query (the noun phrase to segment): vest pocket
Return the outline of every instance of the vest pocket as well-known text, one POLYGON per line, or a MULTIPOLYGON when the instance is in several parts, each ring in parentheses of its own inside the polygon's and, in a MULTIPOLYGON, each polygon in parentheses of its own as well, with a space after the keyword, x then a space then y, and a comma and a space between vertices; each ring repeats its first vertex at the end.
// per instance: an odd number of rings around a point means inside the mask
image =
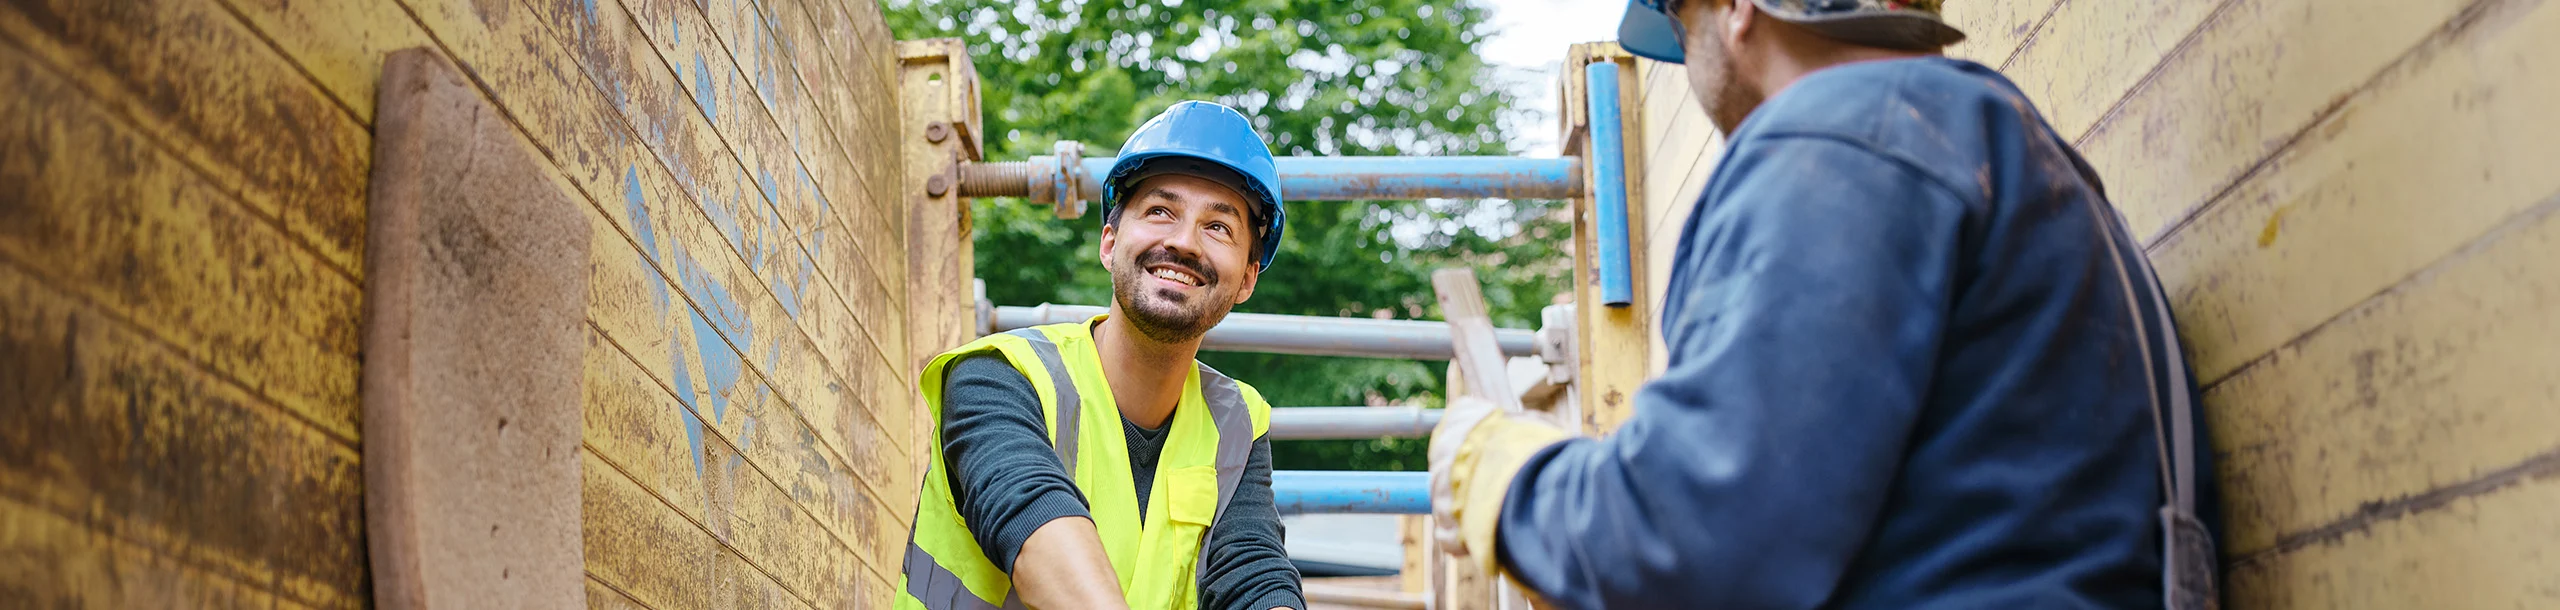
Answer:
POLYGON ((1219 493, 1217 470, 1212 466, 1193 466, 1174 469, 1168 482, 1167 489, 1172 501, 1168 506, 1169 516, 1173 521, 1204 526, 1210 525, 1214 521, 1219 493))

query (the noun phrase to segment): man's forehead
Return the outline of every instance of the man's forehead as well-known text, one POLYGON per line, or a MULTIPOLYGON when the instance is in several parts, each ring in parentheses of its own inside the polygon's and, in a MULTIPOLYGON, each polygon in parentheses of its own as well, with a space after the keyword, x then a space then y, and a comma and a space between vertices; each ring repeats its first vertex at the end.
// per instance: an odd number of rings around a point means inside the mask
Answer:
POLYGON ((1184 174, 1166 174, 1149 177, 1139 182, 1133 190, 1142 198, 1197 206, 1210 210, 1242 216, 1247 216, 1251 207, 1246 205, 1244 196, 1231 186, 1212 179, 1184 174))

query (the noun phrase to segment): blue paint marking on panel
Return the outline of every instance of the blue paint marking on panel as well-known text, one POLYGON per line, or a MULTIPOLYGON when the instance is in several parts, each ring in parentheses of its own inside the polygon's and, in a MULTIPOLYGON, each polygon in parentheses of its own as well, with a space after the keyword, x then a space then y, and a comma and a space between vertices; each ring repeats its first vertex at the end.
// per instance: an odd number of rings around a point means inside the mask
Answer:
POLYGON ((734 201, 728 205, 721 205, 721 202, 707 202, 702 207, 723 239, 739 252, 745 254, 750 252, 750 247, 746 242, 743 230, 739 225, 732 210, 735 206, 734 201))
POLYGON ((778 205, 778 201, 775 195, 777 188, 776 181, 768 170, 759 169, 757 179, 765 198, 765 203, 769 205, 778 205))
POLYGON ((809 284, 812 264, 808 258, 802 256, 793 277, 778 277, 774 282, 774 291, 787 316, 796 320, 800 318, 802 309, 801 296, 809 284))
POLYGON ((670 45, 681 45, 680 23, 671 17, 669 23, 671 32, 670 39, 670 45))
MULTIPOLYGON (((652 261, 660 260, 653 226, 645 202, 645 195, 640 185, 635 166, 627 166, 626 177, 626 200, 627 210, 632 220, 634 239, 640 242, 644 253, 652 261)), ((669 297, 666 284, 662 281, 652 281, 651 285, 655 304, 662 313, 668 303, 669 297)))
MULTIPOLYGON (((767 354, 766 361, 767 370, 778 370, 779 359, 782 345, 780 341, 775 341, 767 354)), ((760 394, 765 388, 765 386, 759 385, 760 394)))
POLYGON ((678 409, 679 416, 685 423, 688 441, 698 478, 703 475, 704 457, 702 442, 702 422, 692 413, 696 407, 696 396, 689 369, 685 364, 681 348, 671 348, 671 358, 673 365, 676 392, 683 406, 678 409))
POLYGON ((702 309, 686 308, 694 330, 697 353, 703 365, 706 389, 711 399, 715 422, 724 421, 730 393, 740 378, 742 365, 737 354, 720 341, 722 328, 731 332, 725 333, 740 346, 752 345, 753 339, 748 330, 744 313, 727 289, 705 271, 689 256, 681 257, 678 272, 688 292, 702 309))
MULTIPOLYGON (((736 437, 736 443, 742 454, 751 444, 759 421, 751 416, 746 416, 740 433, 736 437)), ((759 398, 764 394, 763 386, 759 385, 759 398)))
POLYGON ((597 20, 597 6, 595 0, 583 0, 583 6, 584 12, 589 24, 594 25, 597 20))
POLYGON ((715 123, 718 119, 718 114, 716 97, 709 78, 710 74, 702 55, 697 51, 695 68, 696 94, 697 102, 701 105, 707 117, 715 123))
POLYGON ((626 198, 627 210, 632 219, 634 236, 641 244, 644 250, 653 261, 659 258, 653 226, 644 202, 644 195, 636 171, 636 165, 627 165, 626 176, 626 198))

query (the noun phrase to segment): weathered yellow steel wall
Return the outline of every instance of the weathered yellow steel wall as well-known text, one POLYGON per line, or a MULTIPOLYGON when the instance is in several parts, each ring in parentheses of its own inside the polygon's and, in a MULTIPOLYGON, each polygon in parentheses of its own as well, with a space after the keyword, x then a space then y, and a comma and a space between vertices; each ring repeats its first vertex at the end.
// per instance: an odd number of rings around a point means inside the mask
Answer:
MULTIPOLYGON (((2423 0, 2345 3, 2316 0, 1961 0, 1947 3, 1950 19, 1973 36, 1949 53, 2003 69, 2096 166, 2169 287, 2198 380, 2204 384, 2229 523, 2227 587, 2237 608, 2498 608, 2560 605, 2560 486, 2560 268, 2560 50, 2560 7, 2541 0, 2423 0)), ((1651 136, 1645 221, 1649 235, 1673 237, 1716 154, 1702 115, 1672 94, 1686 86, 1677 69, 1645 62, 1644 134, 1651 136)), ((1666 269, 1648 268, 1653 299, 1666 269)))
POLYGON ((860 0, 119 0, 27 0, 0 4, 0 174, 0 588, 13 603, 45 607, 359 607, 368 604, 358 388, 366 186, 376 83, 384 54, 412 46, 436 46, 462 66, 588 211, 594 242, 584 398, 584 537, 591 606, 617 608, 886 607, 912 516, 919 423, 908 374, 909 324, 949 325, 966 311, 909 311, 904 169, 891 127, 899 117, 895 50, 877 3, 860 0))

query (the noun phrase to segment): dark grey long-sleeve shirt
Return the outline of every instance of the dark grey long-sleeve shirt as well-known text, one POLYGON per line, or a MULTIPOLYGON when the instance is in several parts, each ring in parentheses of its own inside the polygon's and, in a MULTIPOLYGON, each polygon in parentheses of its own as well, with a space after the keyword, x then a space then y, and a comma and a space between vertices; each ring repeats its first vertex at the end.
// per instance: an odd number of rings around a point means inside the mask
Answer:
MULTIPOLYGON (((976 541, 995 565, 1009 573, 1023 545, 1037 528, 1059 517, 1091 517, 1087 502, 1049 444, 1039 399, 1030 381, 998 355, 978 355, 952 362, 945 376, 941 438, 947 476, 959 514, 969 523, 976 541)), ((1282 529, 1270 487, 1271 449, 1267 438, 1254 441, 1247 469, 1227 508, 1207 534, 1208 563, 1201 577, 1200 606, 1207 609, 1264 610, 1275 607, 1304 608, 1297 572, 1285 554, 1282 529)), ((1139 507, 1143 512, 1166 435, 1163 430, 1148 430, 1122 419, 1139 507)))

